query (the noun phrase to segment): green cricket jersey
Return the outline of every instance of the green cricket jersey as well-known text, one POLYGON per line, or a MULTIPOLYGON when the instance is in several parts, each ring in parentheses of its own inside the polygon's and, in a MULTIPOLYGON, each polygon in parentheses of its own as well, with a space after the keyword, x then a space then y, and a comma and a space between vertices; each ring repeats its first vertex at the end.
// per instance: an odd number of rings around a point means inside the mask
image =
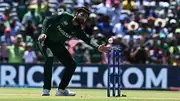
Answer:
POLYGON ((72 25, 72 21, 74 17, 74 16, 66 12, 65 12, 60 15, 55 15, 50 17, 46 17, 43 23, 42 30, 41 34, 46 34, 49 40, 56 42, 60 41, 64 43, 66 41, 70 39, 75 37, 82 40, 86 43, 95 48, 97 48, 99 45, 93 40, 95 39, 90 39, 87 35, 82 29, 81 26, 74 26, 72 25))

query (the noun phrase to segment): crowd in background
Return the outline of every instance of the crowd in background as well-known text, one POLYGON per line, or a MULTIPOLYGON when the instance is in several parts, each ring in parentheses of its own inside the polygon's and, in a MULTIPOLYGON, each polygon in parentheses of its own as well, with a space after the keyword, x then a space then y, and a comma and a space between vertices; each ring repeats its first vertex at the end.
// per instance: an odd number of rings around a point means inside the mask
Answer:
MULTIPOLYGON (((0 61, 6 63, 37 63, 44 62, 44 58, 36 46, 36 42, 37 36, 41 33, 42 22, 45 17, 57 14, 61 14, 63 12, 68 12, 74 14, 78 7, 85 6, 91 10, 90 18, 86 21, 88 22, 81 26, 87 34, 92 38, 93 38, 100 44, 105 44, 117 47, 120 47, 123 51, 123 56, 124 64, 162 64, 166 65, 168 64, 176 66, 180 64, 180 0, 0 0, 0 45, 1 43, 0 52, 0 61)), ((77 63, 90 64, 94 63, 103 64, 107 64, 107 55, 98 51, 93 49, 82 41, 77 39, 73 39, 66 42, 66 46, 69 51, 77 63)))

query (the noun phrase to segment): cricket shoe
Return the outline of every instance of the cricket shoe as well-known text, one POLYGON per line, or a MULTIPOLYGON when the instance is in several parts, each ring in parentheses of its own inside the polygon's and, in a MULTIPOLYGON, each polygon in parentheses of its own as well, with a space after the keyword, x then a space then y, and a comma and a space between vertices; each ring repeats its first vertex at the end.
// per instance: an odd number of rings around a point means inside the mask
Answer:
POLYGON ((58 89, 57 88, 55 96, 75 96, 77 94, 74 92, 69 91, 71 90, 64 89, 66 90, 58 89))
POLYGON ((46 89, 43 89, 42 96, 50 96, 50 90, 46 89))

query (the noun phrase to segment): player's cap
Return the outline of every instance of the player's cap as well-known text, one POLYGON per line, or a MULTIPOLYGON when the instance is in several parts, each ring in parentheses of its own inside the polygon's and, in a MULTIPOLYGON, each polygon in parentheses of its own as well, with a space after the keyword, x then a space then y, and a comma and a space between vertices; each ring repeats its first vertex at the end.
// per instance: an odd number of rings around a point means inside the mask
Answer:
POLYGON ((91 12, 90 11, 88 8, 84 7, 81 7, 77 9, 77 12, 84 12, 88 14, 88 16, 89 16, 91 12))

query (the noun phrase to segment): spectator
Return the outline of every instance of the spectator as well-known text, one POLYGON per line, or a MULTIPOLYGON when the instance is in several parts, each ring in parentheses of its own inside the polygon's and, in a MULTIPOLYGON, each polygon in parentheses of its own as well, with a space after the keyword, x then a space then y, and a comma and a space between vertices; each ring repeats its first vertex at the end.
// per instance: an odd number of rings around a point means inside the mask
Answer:
POLYGON ((33 49, 33 44, 32 43, 28 43, 27 45, 27 49, 24 53, 23 58, 25 63, 36 63, 37 59, 35 52, 33 49))
POLYGON ((85 47, 83 42, 79 41, 79 44, 78 42, 74 48, 75 55, 74 56, 75 61, 80 64, 85 63, 90 63, 90 59, 88 54, 87 56, 88 52, 88 51, 86 47, 85 47))
POLYGON ((175 33, 175 31, 178 25, 176 20, 174 19, 170 19, 169 22, 169 26, 168 24, 169 27, 168 28, 169 32, 175 33))
POLYGON ((134 50, 131 51, 130 56, 132 58, 133 58, 135 64, 146 64, 148 60, 148 49, 145 45, 144 47, 144 43, 145 39, 142 37, 139 42, 140 42, 138 47, 135 47, 134 50))
POLYGON ((166 36, 165 35, 161 33, 159 37, 160 41, 158 45, 159 49, 163 51, 165 55, 167 55, 168 49, 169 47, 167 42, 166 41, 166 36))
POLYGON ((27 21, 32 21, 32 24, 38 26, 36 25, 40 24, 42 19, 40 15, 36 12, 34 8, 29 8, 29 11, 25 14, 23 18, 22 23, 22 24, 26 25, 25 24, 29 22, 27 21))
POLYGON ((29 7, 32 8, 34 8, 38 14, 40 14, 44 12, 46 9, 47 11, 48 1, 44 0, 31 0, 30 3, 29 7))
POLYGON ((111 38, 109 37, 113 36, 112 29, 112 27, 109 22, 110 21, 108 16, 103 16, 103 22, 99 23, 98 26, 102 34, 105 35, 106 38, 111 38))
POLYGON ((25 39, 25 43, 34 43, 33 39, 32 38, 32 37, 27 35, 26 37, 25 35, 24 41, 25 39))
POLYGON ((180 0, 177 0, 177 5, 180 5, 180 0))
POLYGON ((1 42, 0 53, 0 60, 1 62, 6 63, 8 62, 8 58, 7 45, 5 42, 1 42))
POLYGON ((58 10, 58 14, 63 14, 61 13, 66 12, 66 5, 62 3, 61 5, 60 3, 58 10))
POLYGON ((124 51, 125 61, 124 59, 125 63, 126 64, 131 64, 135 63, 135 59, 129 54, 135 49, 134 45, 134 41, 133 40, 129 40, 128 44, 126 43, 128 46, 126 50, 124 51))
POLYGON ((33 24, 31 20, 28 20, 26 25, 25 26, 25 35, 28 36, 26 35, 33 37, 33 35, 34 35, 36 30, 36 26, 34 25, 33 24))
POLYGON ((15 39, 15 41, 14 45, 10 46, 7 47, 8 57, 8 63, 23 63, 24 48, 21 46, 21 41, 19 37, 18 39, 18 35, 15 39))
POLYGON ((157 34, 153 34, 153 36, 149 38, 149 40, 145 42, 145 46, 146 46, 150 49, 152 49, 155 43, 160 43, 159 40, 160 42, 159 37, 159 35, 157 34))
POLYGON ((177 13, 176 11, 177 15, 177 18, 176 19, 179 24, 180 22, 180 0, 179 1, 179 5, 177 7, 177 13))
POLYGON ((110 19, 111 17, 111 24, 114 25, 119 22, 119 18, 121 15, 121 9, 119 0, 114 0, 113 4, 112 5, 110 19))
POLYGON ((1 37, 4 33, 5 27, 3 21, 0 20, 0 35, 1 37))
POLYGON ((18 34, 15 38, 15 42, 17 40, 18 41, 20 46, 24 48, 26 44, 24 41, 24 40, 21 34, 18 34))
POLYGON ((133 45, 135 45, 132 47, 137 46, 136 43, 136 42, 139 37, 139 35, 137 35, 137 30, 139 25, 135 22, 133 21, 129 23, 128 23, 127 27, 127 31, 125 37, 124 35, 123 40, 127 46, 130 42, 131 41, 133 41, 133 45))
POLYGON ((165 61, 166 59, 164 55, 164 52, 158 48, 157 43, 155 43, 153 48, 149 50, 149 55, 150 63, 153 64, 164 64, 167 62, 165 61))
POLYGON ((179 65, 178 66, 180 65, 180 45, 177 44, 177 40, 173 40, 173 41, 170 46, 169 48, 170 58, 169 56, 170 60, 169 58, 170 64, 171 64, 175 66, 179 65))
POLYGON ((131 36, 136 36, 137 34, 137 30, 139 26, 140 25, 136 22, 134 21, 130 21, 132 22, 128 23, 127 28, 128 29, 127 34, 131 36))
MULTIPOLYGON (((179 39, 180 37, 180 28, 178 28, 175 30, 175 34, 174 35, 176 39, 179 39)), ((177 40, 177 44, 180 45, 180 40, 177 40)))
POLYGON ((23 27, 21 23, 19 23, 18 19, 12 19, 10 22, 11 34, 10 32, 11 36, 14 36, 15 37, 22 27, 23 27))
POLYGON ((3 42, 7 43, 8 46, 13 45, 14 39, 13 35, 12 37, 11 34, 11 29, 10 28, 6 28, 4 31, 4 33, 1 37, 1 42, 3 42))
POLYGON ((119 18, 119 22, 114 25, 113 29, 113 33, 115 33, 117 35, 123 35, 124 36, 126 32, 125 21, 124 22, 125 19, 121 17, 119 18))
POLYGON ((157 32, 157 30, 160 34, 161 33, 165 35, 168 35, 168 29, 164 26, 166 26, 166 22, 165 19, 157 18, 154 23, 154 29, 153 33, 157 32))
POLYGON ((134 10, 135 8, 135 2, 132 0, 123 0, 122 4, 123 8, 123 9, 128 10, 134 10))
MULTIPOLYGON (((101 52, 97 51, 99 50, 90 49, 89 51, 90 59, 90 63, 97 64, 103 64, 105 60, 103 59, 105 59, 105 55, 101 52)), ((95 41, 97 41, 98 44, 106 44, 105 37, 105 36, 100 33, 96 34, 94 34, 93 39, 94 37, 95 41)))
POLYGON ((20 20, 21 22, 22 20, 24 15, 26 14, 27 10, 27 6, 25 0, 20 0, 17 7, 17 11, 18 17, 20 20))
POLYGON ((82 6, 86 3, 89 3, 90 5, 91 1, 92 0, 77 0, 77 4, 78 6, 82 6))
POLYGON ((9 20, 11 19, 9 15, 10 11, 10 9, 6 9, 3 14, 2 17, 4 24, 4 25, 6 28, 10 28, 10 24, 9 20))
POLYGON ((94 26, 92 32, 92 36, 91 34, 92 38, 94 35, 94 37, 98 34, 100 33, 101 34, 97 26, 94 26))
POLYGON ((147 19, 141 19, 140 24, 140 26, 137 32, 138 35, 141 35, 146 38, 149 38, 151 35, 152 30, 149 28, 148 24, 147 19))
POLYGON ((71 55, 74 56, 75 54, 74 47, 75 47, 77 43, 79 43, 80 40, 77 40, 73 39, 75 40, 70 40, 66 43, 68 43, 67 47, 68 46, 67 48, 71 55))

